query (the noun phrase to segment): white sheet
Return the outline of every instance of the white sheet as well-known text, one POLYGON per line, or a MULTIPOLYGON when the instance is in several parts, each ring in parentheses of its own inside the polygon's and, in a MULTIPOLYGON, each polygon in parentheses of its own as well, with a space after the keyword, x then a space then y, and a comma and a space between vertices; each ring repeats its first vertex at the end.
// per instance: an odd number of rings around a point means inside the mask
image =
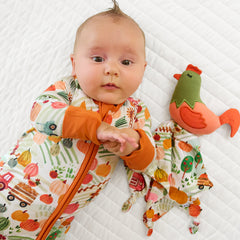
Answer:
MULTIPOLYGON (((146 34, 146 45, 148 65, 143 82, 137 93, 148 105, 153 119, 153 130, 161 121, 169 119, 168 106, 176 81, 172 76, 185 70, 186 66, 191 63, 203 70, 201 98, 213 112, 219 115, 229 108, 234 107, 240 109, 240 1, 236 0, 147 0, 119 0, 120 7, 138 22, 146 34)), ((34 98, 51 83, 63 76, 71 73, 71 66, 69 58, 73 45, 75 32, 79 24, 86 18, 95 13, 111 6, 111 1, 101 0, 73 0, 69 1, 63 0, 1 0, 0 5, 0 121, 0 152, 2 156, 23 131, 29 127, 29 114, 34 98)), ((178 209, 174 209, 157 222, 151 240, 174 239, 221 240, 225 239, 238 240, 240 235, 240 136, 239 131, 234 138, 230 139, 230 128, 224 125, 213 134, 201 137, 202 151, 205 163, 210 178, 214 184, 214 188, 210 191, 203 194, 202 201, 201 227, 197 235, 191 236, 188 231, 188 217, 178 209)), ((145 235, 146 230, 142 222, 142 216, 145 206, 143 201, 138 201, 129 213, 125 214, 121 212, 121 205, 129 196, 126 178, 122 163, 120 163, 109 185, 97 199, 79 214, 69 233, 69 239, 94 240, 121 240, 132 239, 136 240, 147 239, 145 235)))

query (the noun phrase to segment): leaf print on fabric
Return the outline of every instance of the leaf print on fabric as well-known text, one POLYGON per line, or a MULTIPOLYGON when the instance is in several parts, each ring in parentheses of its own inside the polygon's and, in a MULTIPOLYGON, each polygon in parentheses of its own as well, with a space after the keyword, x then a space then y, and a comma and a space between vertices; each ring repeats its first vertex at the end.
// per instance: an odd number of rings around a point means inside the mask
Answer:
POLYGON ((68 94, 64 91, 60 91, 62 92, 58 92, 57 94, 62 97, 62 98, 66 100, 67 103, 69 101, 68 96, 68 94))
POLYGON ((77 87, 75 79, 71 79, 73 80, 70 82, 70 87, 72 91, 75 91, 77 87))
POLYGON ((124 125, 128 123, 127 122, 125 116, 119 119, 115 122, 115 127, 119 127, 124 125))

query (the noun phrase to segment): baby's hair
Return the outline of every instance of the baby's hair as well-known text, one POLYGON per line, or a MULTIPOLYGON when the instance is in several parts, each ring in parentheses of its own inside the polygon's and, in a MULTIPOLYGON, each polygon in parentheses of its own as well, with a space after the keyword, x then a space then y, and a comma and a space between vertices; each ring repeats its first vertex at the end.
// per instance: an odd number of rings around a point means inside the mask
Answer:
POLYGON ((109 16, 113 18, 113 21, 118 21, 122 18, 126 18, 133 22, 139 29, 142 33, 144 40, 144 46, 145 44, 145 35, 143 31, 136 22, 136 21, 126 14, 120 9, 119 5, 116 0, 112 0, 113 4, 113 7, 108 9, 108 10, 100 12, 86 19, 78 28, 76 34, 76 38, 75 40, 73 52, 75 53, 77 48, 78 40, 81 32, 87 23, 95 17, 100 16, 109 16))

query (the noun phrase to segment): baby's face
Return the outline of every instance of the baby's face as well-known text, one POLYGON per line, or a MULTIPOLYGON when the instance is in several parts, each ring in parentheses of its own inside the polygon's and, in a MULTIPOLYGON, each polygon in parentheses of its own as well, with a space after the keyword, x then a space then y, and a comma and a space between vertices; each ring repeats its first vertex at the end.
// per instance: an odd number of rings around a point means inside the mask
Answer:
POLYGON ((73 69, 71 75, 76 76, 83 91, 90 97, 98 101, 110 104, 119 104, 123 102, 131 95, 135 92, 142 81, 143 76, 146 65, 145 58, 145 53, 144 38, 139 28, 132 22, 128 19, 122 18, 115 22, 110 16, 98 16, 93 19, 85 26, 80 34, 76 51, 71 57, 73 69))

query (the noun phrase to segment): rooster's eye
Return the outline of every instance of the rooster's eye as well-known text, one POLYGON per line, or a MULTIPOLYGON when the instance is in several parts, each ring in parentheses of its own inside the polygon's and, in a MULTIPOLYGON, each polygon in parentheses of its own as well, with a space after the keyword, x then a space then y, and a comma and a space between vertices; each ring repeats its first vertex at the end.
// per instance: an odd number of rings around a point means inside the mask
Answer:
POLYGON ((192 78, 192 75, 191 74, 187 74, 188 77, 192 78))

